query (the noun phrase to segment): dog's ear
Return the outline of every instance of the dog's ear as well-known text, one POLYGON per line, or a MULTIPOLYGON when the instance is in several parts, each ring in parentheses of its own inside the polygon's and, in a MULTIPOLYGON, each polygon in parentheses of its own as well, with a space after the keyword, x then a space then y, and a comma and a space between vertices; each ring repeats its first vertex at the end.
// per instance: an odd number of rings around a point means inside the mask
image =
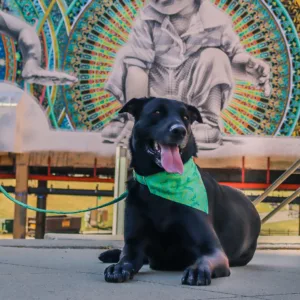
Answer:
POLYGON ((191 123, 194 123, 196 121, 199 123, 203 123, 203 121, 199 111, 197 108, 191 105, 186 105, 190 116, 191 123))
POLYGON ((136 120, 138 120, 145 104, 149 102, 150 98, 133 98, 123 106, 119 112, 119 114, 124 113, 128 113, 132 115, 135 119, 136 120))

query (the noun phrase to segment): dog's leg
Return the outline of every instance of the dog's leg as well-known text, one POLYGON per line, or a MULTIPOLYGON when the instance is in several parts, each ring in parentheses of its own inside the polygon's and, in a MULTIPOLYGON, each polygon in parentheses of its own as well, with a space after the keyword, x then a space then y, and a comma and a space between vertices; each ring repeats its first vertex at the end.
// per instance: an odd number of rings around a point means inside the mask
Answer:
POLYGON ((124 233, 125 245, 122 251, 120 259, 118 263, 110 266, 105 270, 104 275, 106 282, 120 283, 133 279, 134 274, 138 273, 138 271, 142 268, 145 256, 144 251, 144 239, 143 235, 145 231, 145 221, 142 217, 137 208, 130 204, 129 198, 125 201, 127 201, 125 211, 125 224, 124 233))
POLYGON ((225 277, 230 275, 229 261, 223 249, 219 239, 208 216, 200 214, 198 220, 198 225, 201 229, 201 234, 196 230, 194 228, 193 224, 193 219, 189 218, 186 223, 191 240, 193 244, 192 248, 196 258, 194 263, 184 271, 182 279, 182 284, 187 285, 210 285, 212 278, 225 277))
POLYGON ((127 281, 134 278, 133 277, 141 268, 143 266, 144 254, 142 245, 139 242, 133 241, 126 243, 122 252, 122 256, 120 260, 117 264, 109 266, 105 271, 104 275, 107 282, 119 283, 127 281))
POLYGON ((229 262, 227 256, 223 251, 219 249, 214 249, 213 253, 202 256, 198 259, 196 261, 193 265, 187 268, 184 272, 182 279, 182 284, 187 285, 198 285, 196 286, 210 285, 212 278, 225 277, 230 276, 229 262))

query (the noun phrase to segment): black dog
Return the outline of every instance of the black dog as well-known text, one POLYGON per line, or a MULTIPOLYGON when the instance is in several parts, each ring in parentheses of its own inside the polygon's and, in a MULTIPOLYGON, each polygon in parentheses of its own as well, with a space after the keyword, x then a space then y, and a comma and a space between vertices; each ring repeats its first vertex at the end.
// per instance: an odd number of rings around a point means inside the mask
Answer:
MULTIPOLYGON (((230 276, 229 266, 244 266, 251 260, 255 252, 261 224, 259 216, 255 208, 248 198, 241 192, 226 186, 221 186, 209 175, 199 169, 207 194, 209 209, 209 214, 188 206, 164 199, 150 193, 148 187, 132 179, 128 183, 128 190, 129 194, 126 200, 125 223, 125 245, 122 252, 118 250, 109 250, 101 254, 99 259, 105 262, 118 263, 108 267, 105 271, 105 281, 110 282, 122 282, 130 280, 140 270, 144 263, 149 262, 151 268, 157 270, 184 270, 181 284, 194 285, 209 285, 212 278, 230 276)), ((132 114, 136 120, 130 141, 130 148, 132 155, 131 166, 138 175, 147 176, 159 173, 164 171, 181 173, 182 166, 198 153, 190 125, 195 121, 202 122, 200 114, 196 108, 177 101, 157 98, 131 100, 122 108, 121 113, 126 112, 132 114)))

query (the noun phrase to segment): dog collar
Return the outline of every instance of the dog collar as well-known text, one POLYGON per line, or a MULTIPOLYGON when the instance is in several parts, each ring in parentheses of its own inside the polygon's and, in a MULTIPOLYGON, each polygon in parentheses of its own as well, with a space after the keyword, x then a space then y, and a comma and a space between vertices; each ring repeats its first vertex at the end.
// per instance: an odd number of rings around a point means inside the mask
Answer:
POLYGON ((146 185, 151 193, 155 195, 159 196, 168 200, 200 210, 208 214, 208 199, 206 190, 200 173, 192 157, 184 166, 184 171, 182 175, 173 173, 163 172, 148 176, 142 176, 136 173, 135 171, 133 172, 135 180, 141 184, 146 185))

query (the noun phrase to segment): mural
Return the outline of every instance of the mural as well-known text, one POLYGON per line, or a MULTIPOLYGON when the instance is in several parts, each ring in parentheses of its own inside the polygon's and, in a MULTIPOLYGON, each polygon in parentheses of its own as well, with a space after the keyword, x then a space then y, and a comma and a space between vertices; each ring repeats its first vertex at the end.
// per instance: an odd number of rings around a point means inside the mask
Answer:
MULTIPOLYGON (((24 81, 22 43, 1 31, 1 16, 0 14, 0 80, 13 82, 23 89, 27 89, 44 107, 53 127, 61 129, 99 131, 106 127, 106 132, 111 125, 117 136, 124 126, 125 120, 110 122, 116 115, 126 97, 115 90, 116 86, 111 84, 115 79, 113 70, 118 71, 118 58, 123 55, 130 35, 138 22, 133 23, 139 12, 145 10, 152 1, 130 0, 0 0, 1 14, 8 14, 33 26, 40 40, 41 48, 41 67, 48 71, 62 70, 63 74, 71 76, 70 85, 64 85, 64 81, 49 83, 24 81), (77 83, 72 74, 78 78, 77 83)), ((216 45, 218 37, 212 33, 207 36, 207 47, 223 46, 223 50, 229 58, 234 43, 253 59, 242 66, 245 70, 253 68, 254 80, 234 70, 232 65, 232 92, 224 98, 217 89, 211 96, 215 99, 222 98, 225 102, 217 105, 222 121, 221 130, 230 135, 300 136, 300 124, 299 120, 300 108, 300 5, 298 1, 260 0, 227 1, 223 0, 206 0, 212 8, 218 8, 220 16, 229 16, 233 24, 223 45, 216 45), (236 36, 236 41, 231 39, 236 36)), ((150 94, 167 93, 158 85, 160 76, 165 76, 165 69, 156 65, 156 71, 148 74, 150 94)), ((169 4, 184 1, 155 1, 154 8, 161 2, 161 8, 169 4)), ((185 29, 180 21, 173 20, 178 34, 185 29)), ((201 83, 204 78, 197 77, 196 88, 202 89, 201 83)), ((174 45, 166 43, 160 45, 162 49, 174 45)), ((195 66, 188 59, 187 70, 195 66)), ((141 66, 149 71, 153 65, 141 66)), ((163 12, 162 12, 151 18, 161 17, 163 12)), ((198 108, 204 109, 201 100, 198 108)), ((125 78, 121 78, 123 88, 125 78)), ((211 104, 207 112, 212 112, 211 104)), ((185 95, 190 91, 183 89, 185 95)), ((157 54, 153 53, 157 63, 157 54)), ((190 3, 199 1, 188 0, 190 3)), ((196 33, 200 30, 195 27, 196 33)), ((187 74, 183 73, 176 78, 187 74)))

